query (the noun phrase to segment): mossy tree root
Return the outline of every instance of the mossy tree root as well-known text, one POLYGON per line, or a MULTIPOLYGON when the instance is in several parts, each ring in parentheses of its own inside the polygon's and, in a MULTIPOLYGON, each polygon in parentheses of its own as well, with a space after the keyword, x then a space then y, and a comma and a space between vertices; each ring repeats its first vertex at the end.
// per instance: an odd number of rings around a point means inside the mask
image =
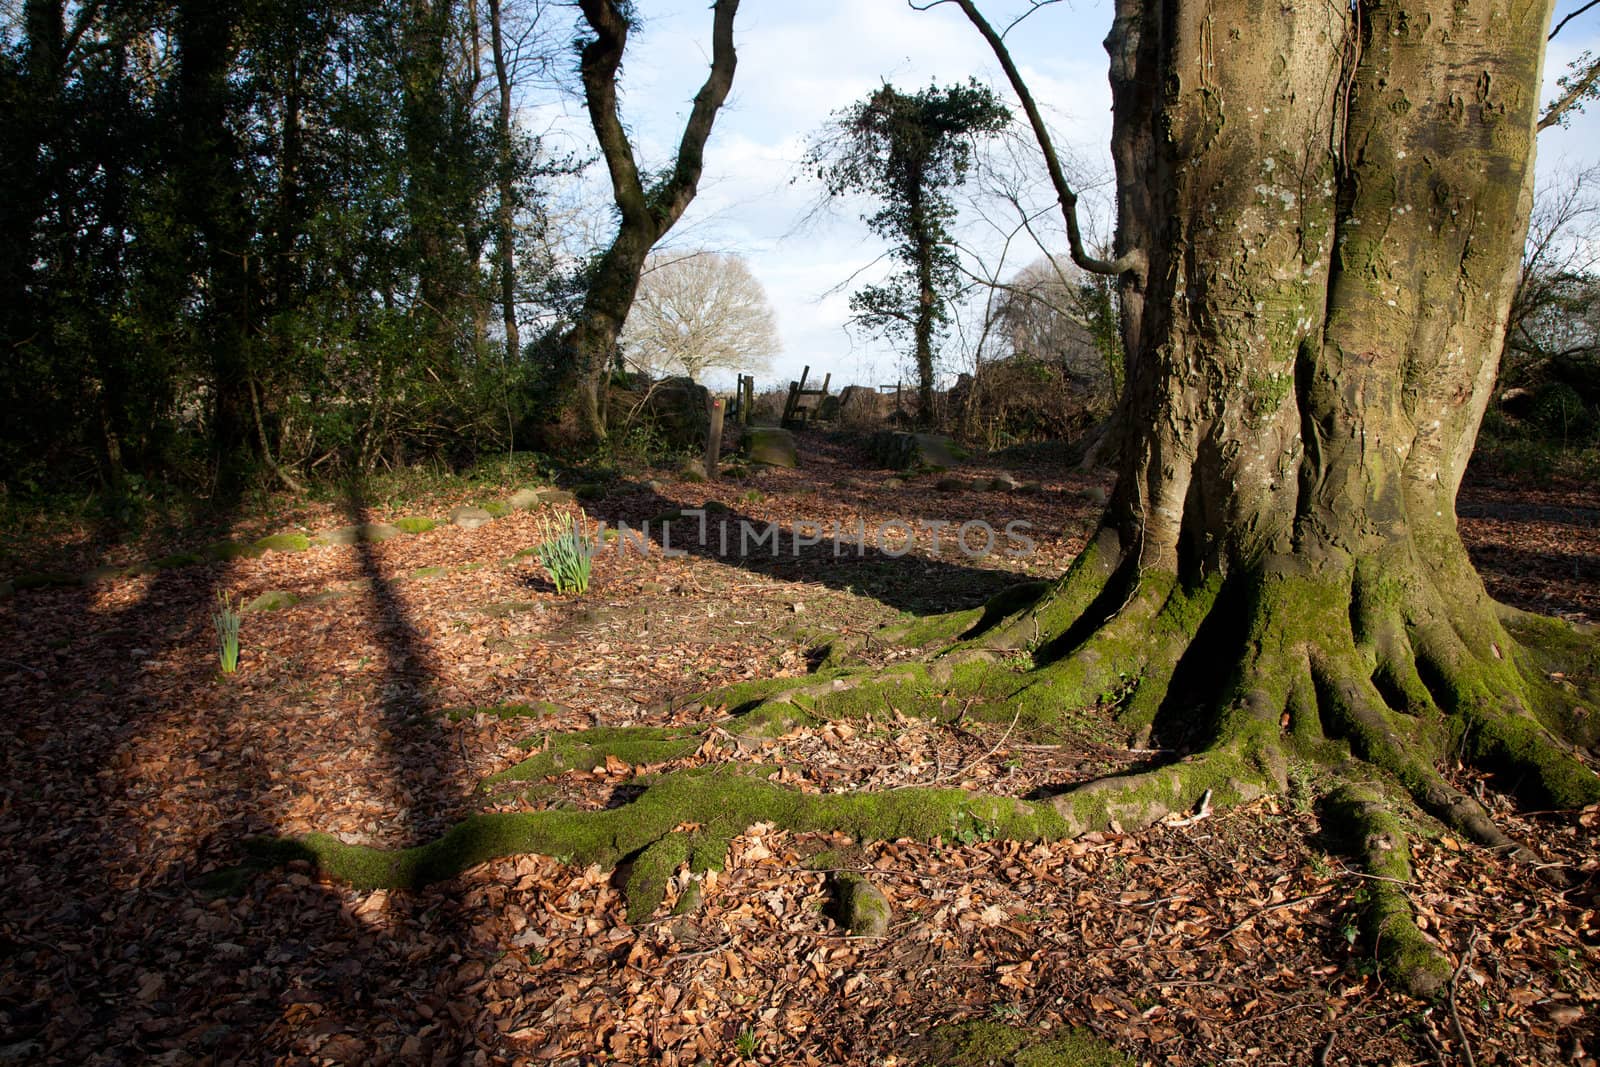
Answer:
POLYGON ((687 862, 692 874, 722 866, 730 840, 753 824, 766 822, 790 831, 837 831, 865 840, 905 838, 929 839, 981 825, 993 836, 1021 840, 1060 839, 1071 831, 1051 804, 977 794, 957 789, 904 789, 880 793, 804 794, 761 778, 771 767, 718 766, 681 770, 643 781, 644 790, 627 804, 607 810, 482 814, 468 818, 439 839, 410 849, 388 850, 348 844, 326 835, 256 842, 257 853, 267 861, 306 860, 326 874, 364 888, 412 888, 448 878, 473 865, 511 854, 540 853, 574 863, 629 867, 625 883, 629 922, 645 921, 661 903, 671 877, 687 862))
POLYGON ((1427 812, 1474 841, 1524 861, 1535 856, 1501 831, 1481 804, 1450 784, 1439 767, 1454 758, 1522 776, 1531 793, 1565 807, 1600 800, 1600 779, 1575 756, 1562 728, 1564 696, 1529 666, 1547 646, 1518 647, 1484 597, 1481 611, 1453 614, 1428 568, 1407 563, 1315 571, 1284 558, 1223 580, 1187 581, 1126 558, 1112 565, 1118 539, 1102 535, 1057 588, 1000 600, 1013 613, 996 619, 996 610, 946 617, 913 632, 948 642, 917 659, 877 671, 831 665, 812 677, 752 682, 704 699, 727 708, 734 717, 704 728, 600 730, 551 737, 531 760, 488 784, 536 780, 568 768, 598 768, 611 754, 633 767, 669 763, 693 755, 714 730, 736 740, 778 735, 800 722, 825 718, 929 714, 986 704, 986 718, 1039 727, 1101 699, 1112 685, 1123 685, 1123 723, 1142 738, 1161 712, 1187 715, 1200 750, 1163 766, 1083 784, 1044 800, 1026 801, 952 789, 910 788, 880 793, 804 794, 765 779, 772 767, 717 763, 635 779, 642 791, 618 809, 476 815, 434 842, 395 853, 349 845, 321 835, 275 845, 276 855, 306 858, 333 875, 369 887, 413 886, 443 878, 495 856, 536 851, 579 863, 624 866, 629 921, 647 920, 685 866, 691 875, 721 866, 731 838, 759 821, 793 831, 834 831, 865 839, 951 835, 981 824, 991 836, 1029 840, 1072 837, 1097 829, 1137 830, 1206 802, 1225 808, 1287 787, 1290 757, 1317 763, 1345 782, 1326 799, 1328 818, 1349 830, 1372 883, 1365 889, 1365 929, 1389 976, 1422 995, 1436 991, 1449 965, 1417 926, 1402 888, 1410 878, 1409 846, 1394 809, 1359 780, 1390 779, 1427 812), (1172 681, 1180 661, 1195 655, 1235 664, 1230 672, 1209 671, 1206 693, 1175 693, 1172 681), (1025 646, 1032 656, 996 656, 1025 646))
POLYGON ((1425 997, 1436 995, 1450 980, 1453 969, 1444 952, 1419 929, 1405 888, 1412 880, 1409 845, 1401 824, 1378 794, 1363 784, 1347 783, 1330 792, 1324 804, 1326 820, 1345 834, 1351 850, 1368 875, 1356 897, 1364 900, 1361 916, 1363 931, 1382 966, 1414 994, 1425 997))

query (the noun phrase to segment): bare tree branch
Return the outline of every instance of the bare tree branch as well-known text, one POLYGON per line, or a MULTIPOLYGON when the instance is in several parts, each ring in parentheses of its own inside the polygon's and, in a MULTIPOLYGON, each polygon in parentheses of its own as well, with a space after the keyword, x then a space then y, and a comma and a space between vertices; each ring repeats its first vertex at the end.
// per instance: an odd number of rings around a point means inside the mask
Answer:
POLYGON ((1548 36, 1547 40, 1553 40, 1567 24, 1580 15, 1593 8, 1600 5, 1600 0, 1589 0, 1578 8, 1564 17, 1557 23, 1548 36))
POLYGON ((1083 270, 1098 274, 1116 275, 1131 272, 1142 277, 1147 265, 1142 251, 1132 250, 1112 262, 1089 255, 1084 248, 1077 213, 1077 196, 1066 179, 1047 127, 1030 91, 1010 55, 1001 35, 995 31, 971 0, 937 0, 920 6, 913 0, 907 1, 914 10, 925 10, 946 2, 955 2, 989 44, 1020 101, 1044 156, 1050 179, 1056 191, 1066 225, 1072 260, 1083 270))

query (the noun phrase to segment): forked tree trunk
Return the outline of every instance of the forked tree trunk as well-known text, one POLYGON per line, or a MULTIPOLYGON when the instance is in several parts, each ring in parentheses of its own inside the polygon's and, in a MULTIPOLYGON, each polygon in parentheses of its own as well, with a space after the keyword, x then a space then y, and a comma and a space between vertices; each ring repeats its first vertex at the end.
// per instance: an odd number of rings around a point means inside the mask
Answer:
POLYGON ((618 108, 617 78, 630 30, 631 6, 615 0, 580 0, 578 5, 594 36, 581 49, 580 67, 587 110, 608 170, 619 218, 617 234, 594 268, 577 321, 562 340, 581 430, 592 443, 606 439, 603 378, 615 361, 619 336, 634 299, 649 249, 674 225, 693 200, 703 168, 704 152, 716 115, 731 88, 737 62, 732 33, 739 0, 715 0, 713 6, 712 59, 709 74, 694 99, 671 172, 647 188, 640 175, 618 108))

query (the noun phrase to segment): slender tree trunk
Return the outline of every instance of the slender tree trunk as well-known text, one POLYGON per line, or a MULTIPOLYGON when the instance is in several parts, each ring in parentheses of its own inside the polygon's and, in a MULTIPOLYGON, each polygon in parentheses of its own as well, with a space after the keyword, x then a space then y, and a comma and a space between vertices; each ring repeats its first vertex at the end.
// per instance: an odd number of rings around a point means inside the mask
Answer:
POLYGON ((933 342, 939 305, 934 280, 935 235, 930 232, 924 201, 924 179, 919 171, 911 175, 907 181, 909 222, 916 241, 916 266, 915 273, 918 295, 914 328, 914 355, 918 376, 919 411, 918 424, 931 427, 935 420, 935 379, 933 357, 933 342))
POLYGON ((496 217, 496 256, 500 301, 508 361, 520 359, 521 348, 516 303, 516 278, 515 259, 516 159, 513 120, 513 100, 509 64, 504 45, 501 0, 487 0, 490 22, 493 62, 498 93, 497 134, 499 140, 497 190, 499 199, 496 217))

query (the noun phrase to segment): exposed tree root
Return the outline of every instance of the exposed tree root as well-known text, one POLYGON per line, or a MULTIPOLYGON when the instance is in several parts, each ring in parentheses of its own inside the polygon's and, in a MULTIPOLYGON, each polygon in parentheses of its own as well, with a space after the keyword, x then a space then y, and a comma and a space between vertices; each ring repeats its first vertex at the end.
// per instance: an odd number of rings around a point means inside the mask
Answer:
MULTIPOLYGON (((1346 834, 1366 874, 1364 929, 1388 976, 1421 995, 1437 992, 1452 972, 1440 949, 1417 926, 1403 888, 1410 878, 1409 845, 1394 808, 1360 779, 1389 779, 1423 810, 1475 842, 1526 862, 1538 857, 1502 832, 1480 802, 1451 785, 1443 769, 1456 759, 1517 778, 1514 784, 1547 805, 1576 806, 1600 800, 1600 779, 1579 758, 1564 725, 1581 690, 1564 692, 1533 664, 1547 654, 1596 657, 1592 639, 1558 628, 1543 620, 1518 619, 1520 644, 1489 610, 1464 622, 1445 612, 1427 571, 1413 566, 1330 576, 1289 569, 1187 583, 1172 573, 1106 563, 1118 539, 1103 536, 1053 591, 1036 585, 998 597, 988 608, 915 622, 881 636, 926 650, 921 656, 885 669, 851 667, 851 649, 839 645, 811 677, 753 682, 704 698, 732 715, 709 728, 599 729, 548 738, 530 759, 484 784, 491 789, 518 788, 568 769, 601 767, 610 755, 634 767, 690 758, 713 735, 741 743, 822 719, 973 715, 1041 731, 1089 704, 1118 705, 1121 723, 1136 746, 1177 722, 1195 750, 1149 770, 1091 781, 1042 800, 1020 800, 953 789, 911 788, 875 793, 805 794, 768 781, 771 765, 710 764, 637 779, 639 793, 617 809, 475 815, 436 841, 399 852, 352 846, 322 835, 265 846, 271 856, 307 858, 329 874, 366 887, 414 886, 444 878, 492 857, 527 851, 623 869, 630 922, 648 920, 676 884, 679 909, 696 906, 697 874, 721 866, 732 838, 759 821, 793 831, 837 831, 862 839, 949 836, 981 825, 989 836, 1034 840, 1115 828, 1134 831, 1207 802, 1222 808, 1285 789, 1291 762, 1321 766, 1340 782, 1322 807, 1330 828, 1346 834)), ((840 895, 872 912, 870 888, 841 882, 840 895)))
POLYGON ((1404 890, 1412 878, 1409 849, 1403 828, 1387 806, 1370 788, 1350 782, 1335 789, 1326 799, 1326 815, 1347 833, 1352 851, 1369 876, 1357 898, 1366 897, 1362 918, 1365 935, 1383 966, 1413 992, 1424 997, 1438 993, 1449 981, 1453 968, 1441 949, 1417 927, 1411 903, 1404 890))

